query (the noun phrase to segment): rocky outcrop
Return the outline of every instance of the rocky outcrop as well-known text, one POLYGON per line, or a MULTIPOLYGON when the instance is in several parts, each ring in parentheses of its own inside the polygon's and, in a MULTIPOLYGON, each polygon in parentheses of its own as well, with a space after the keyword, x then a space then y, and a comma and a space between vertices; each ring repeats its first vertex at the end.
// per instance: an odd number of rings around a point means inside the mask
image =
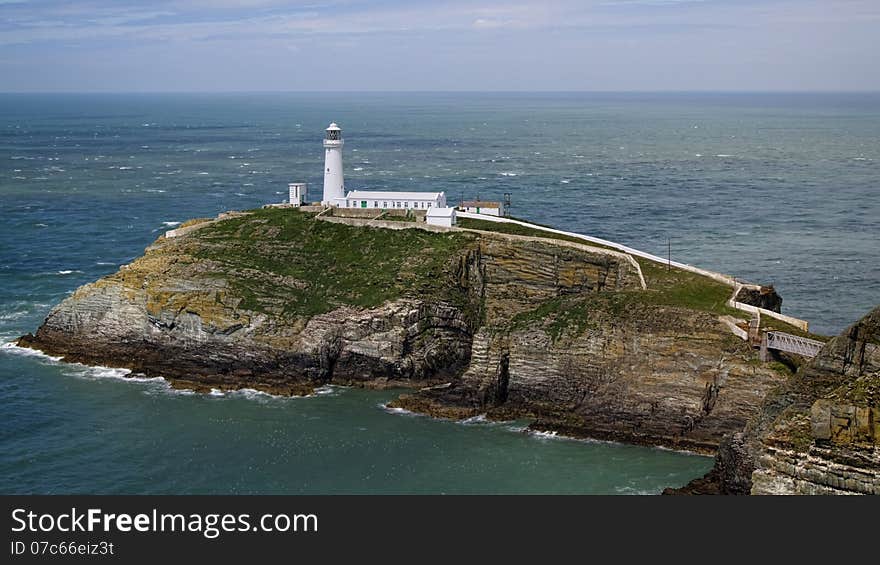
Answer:
POLYGON ((818 355, 799 369, 796 375, 766 397, 760 410, 744 429, 721 444, 714 467, 708 476, 683 489, 727 494, 880 494, 880 337, 880 306, 824 346, 818 355))
POLYGON ((768 416, 757 430, 757 441, 754 456, 755 470, 752 476, 751 494, 880 494, 880 307, 876 309, 826 345, 816 358, 802 368, 797 375, 781 392, 773 397, 765 410, 768 416))
POLYGON ((423 388, 399 399, 397 405, 422 412, 456 419, 484 412, 493 418, 530 417, 534 427, 577 435, 713 452, 724 435, 741 430, 766 393, 785 378, 757 362, 755 353, 718 318, 730 289, 696 276, 655 269, 647 286, 640 265, 630 255, 575 243, 515 235, 436 230, 386 229, 319 220, 294 210, 269 209, 213 221, 173 238, 160 238, 143 256, 114 274, 83 287, 55 308, 35 334, 23 337, 19 343, 74 361, 127 368, 197 390, 249 387, 282 394, 300 394, 326 383, 423 388))
MULTIPOLYGON (((52 311, 35 335, 24 336, 19 343, 74 361, 125 367, 144 374, 165 376, 183 386, 232 388, 247 387, 292 394, 325 383, 422 385, 446 381, 466 370, 470 359, 472 339, 482 320, 501 317, 528 304, 564 294, 641 288, 637 265, 628 257, 580 247, 560 247, 548 242, 515 242, 505 238, 461 236, 462 243, 441 260, 442 271, 429 273, 451 292, 426 295, 412 272, 421 266, 417 256, 392 279, 403 287, 397 298, 371 308, 328 304, 324 312, 308 315, 286 312, 287 301, 311 297, 313 284, 277 269, 245 269, 203 256, 204 248, 211 248, 212 226, 172 238, 160 238, 143 256, 112 275, 81 288, 52 311), (267 290, 247 303, 247 291, 258 284, 267 290)), ((280 234, 268 230, 263 250, 252 240, 247 255, 276 254, 286 247, 268 238, 280 234)), ((340 240, 365 228, 340 226, 334 234, 340 240)), ((261 226, 259 217, 248 221, 261 226)))
POLYGON ((754 288, 747 286, 742 286, 735 297, 735 301, 741 303, 750 305, 778 313, 781 313, 782 297, 777 293, 772 285, 768 286, 762 286, 754 288))
POLYGON ((474 336, 471 361, 466 372, 446 387, 421 391, 398 400, 395 405, 440 416, 460 417, 483 413, 495 418, 527 417, 536 419, 532 427, 575 435, 702 451, 714 451, 723 435, 740 430, 768 391, 785 378, 753 362, 754 352, 709 314, 636 303, 622 305, 599 299, 577 304, 589 318, 588 328, 568 327, 559 334, 555 324, 565 312, 550 314, 539 323, 499 333, 484 329, 474 336))

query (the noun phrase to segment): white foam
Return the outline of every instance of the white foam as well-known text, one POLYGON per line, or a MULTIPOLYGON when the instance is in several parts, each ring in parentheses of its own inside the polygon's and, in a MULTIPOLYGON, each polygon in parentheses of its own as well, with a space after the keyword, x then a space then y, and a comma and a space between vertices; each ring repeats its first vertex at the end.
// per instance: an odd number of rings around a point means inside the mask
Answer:
POLYGON ((62 275, 67 275, 75 273, 82 273, 82 271, 78 270, 60 270, 55 274, 62 275))
POLYGON ((486 414, 478 414, 478 415, 468 418, 461 420, 460 423, 466 425, 480 424, 488 422, 486 414))
POLYGON ((201 175, 208 175, 211 173, 207 172, 199 172, 196 174, 201 175))
POLYGON ((24 310, 21 311, 17 311, 0 314, 0 320, 15 320, 20 318, 28 314, 28 311, 24 310))
POLYGON ((565 436, 561 436, 555 431, 528 430, 528 434, 538 439, 546 440, 553 439, 572 439, 565 436))
POLYGON ((655 490, 638 489, 633 487, 627 486, 619 486, 614 489, 617 493, 625 495, 654 495, 658 494, 655 490))
POLYGON ((38 223, 34 225, 37 227, 48 227, 48 225, 44 223, 38 223))
POLYGON ((719 158, 729 158, 734 157, 734 155, 726 154, 716 154, 715 156, 719 158))
POLYGON ((501 176, 510 177, 514 177, 518 176, 518 174, 513 172, 502 172, 498 174, 501 176))
POLYGON ((217 397, 221 397, 226 396, 224 392, 218 389, 212 388, 210 391, 209 396, 217 397))
POLYGON ((131 170, 134 168, 130 166, 119 166, 118 169, 121 170, 131 170))
POLYGON ((181 224, 181 222, 177 221, 163 221, 162 224, 169 227, 177 226, 181 224))
POLYGON ((4 342, 0 347, 0 351, 11 354, 29 357, 37 357, 52 362, 60 362, 61 358, 48 355, 39 350, 25 347, 21 347, 13 342, 4 342))
POLYGON ((338 396, 340 389, 345 387, 340 387, 332 385, 325 385, 314 389, 314 396, 338 396))
POLYGON ((377 405, 383 410, 391 414, 411 416, 421 416, 416 413, 406 409, 397 407, 392 407, 388 406, 388 403, 381 403, 377 405))
POLYGON ((567 179, 564 179, 560 181, 560 183, 565 184, 569 184, 571 181, 567 179))
POLYGON ((363 167, 356 167, 352 169, 355 171, 362 171, 363 169, 363 167))

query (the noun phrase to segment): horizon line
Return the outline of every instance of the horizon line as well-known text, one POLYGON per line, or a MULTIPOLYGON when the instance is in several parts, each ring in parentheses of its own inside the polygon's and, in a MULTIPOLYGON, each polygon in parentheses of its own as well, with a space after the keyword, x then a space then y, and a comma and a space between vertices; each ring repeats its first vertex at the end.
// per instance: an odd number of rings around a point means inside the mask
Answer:
POLYGON ((455 89, 394 90, 378 89, 354 90, 282 90, 277 90, 8 90, 0 91, 0 95, 55 94, 880 94, 880 89, 865 89, 845 90, 827 89, 795 90, 773 89, 762 90, 758 89, 728 90, 702 89, 688 90, 657 89, 653 90, 623 90, 603 89, 587 90, 573 89, 551 90, 477 90, 455 89))

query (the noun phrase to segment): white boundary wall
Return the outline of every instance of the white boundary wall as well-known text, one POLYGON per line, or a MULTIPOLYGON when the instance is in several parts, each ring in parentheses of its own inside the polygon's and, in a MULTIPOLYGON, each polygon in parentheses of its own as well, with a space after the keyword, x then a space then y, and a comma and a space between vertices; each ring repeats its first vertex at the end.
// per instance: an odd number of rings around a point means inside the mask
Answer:
POLYGON ((732 277, 675 261, 669 261, 661 257, 638 250, 610 241, 577 233, 550 228, 512 219, 460 211, 458 217, 502 223, 509 223, 547 232, 581 239, 586 241, 620 250, 625 253, 665 265, 669 264, 673 267, 707 277, 733 288, 734 292, 727 304, 733 308, 752 313, 759 313, 785 322, 805 331, 808 331, 808 322, 803 320, 746 304, 735 302, 734 298, 742 287, 758 289, 759 285, 738 282, 732 277))

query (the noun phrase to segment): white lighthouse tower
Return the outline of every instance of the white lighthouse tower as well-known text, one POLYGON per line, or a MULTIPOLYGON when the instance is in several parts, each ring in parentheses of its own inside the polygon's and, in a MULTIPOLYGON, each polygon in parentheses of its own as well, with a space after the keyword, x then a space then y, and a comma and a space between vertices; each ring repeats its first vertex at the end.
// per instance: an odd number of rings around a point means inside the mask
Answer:
POLYGON ((338 199, 344 198, 344 186, 342 156, 342 148, 344 143, 339 126, 335 123, 331 123, 327 129, 323 145, 325 150, 324 183, 322 206, 337 205, 338 199))

